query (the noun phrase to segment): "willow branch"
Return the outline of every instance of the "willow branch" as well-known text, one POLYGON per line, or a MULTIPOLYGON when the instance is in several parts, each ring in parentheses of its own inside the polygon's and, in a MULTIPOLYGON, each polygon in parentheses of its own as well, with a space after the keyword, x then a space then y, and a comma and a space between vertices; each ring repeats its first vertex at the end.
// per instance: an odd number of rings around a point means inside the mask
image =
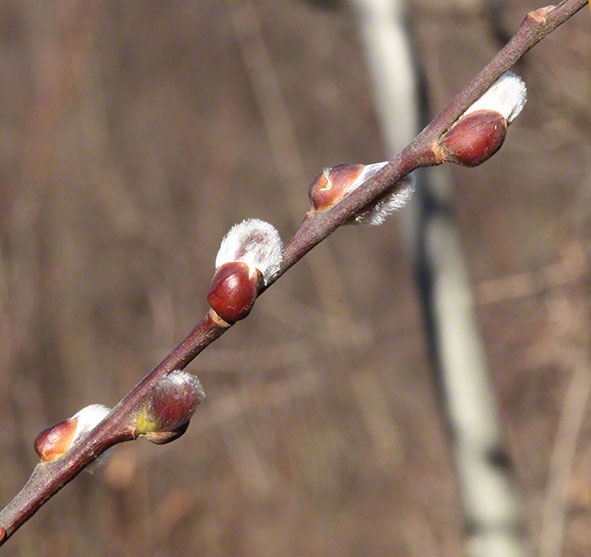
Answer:
MULTIPOLYGON (((586 5, 587 0, 566 0, 557 6, 542 8, 527 14, 516 33, 507 44, 494 58, 405 149, 359 188, 329 210, 308 213, 286 246, 281 269, 266 286, 260 289, 259 295, 314 247, 370 203, 388 191, 396 191, 398 181, 417 168, 440 164, 436 149, 439 138, 453 125, 460 115, 474 102, 508 69, 537 43, 586 5)), ((134 439, 138 436, 132 424, 133 418, 148 399, 155 386, 174 370, 183 369, 204 349, 226 331, 231 325, 219 319, 213 312, 208 312, 193 329, 102 421, 71 448, 64 456, 53 462, 44 462, 37 465, 25 486, 0 513, 0 546, 49 499, 106 450, 116 444, 134 439)))

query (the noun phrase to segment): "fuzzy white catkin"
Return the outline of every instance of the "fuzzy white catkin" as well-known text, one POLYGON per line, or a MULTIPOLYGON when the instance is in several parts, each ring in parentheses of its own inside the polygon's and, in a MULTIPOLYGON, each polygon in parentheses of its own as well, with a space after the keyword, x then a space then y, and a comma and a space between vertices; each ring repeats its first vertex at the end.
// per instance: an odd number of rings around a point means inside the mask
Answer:
POLYGON ((521 78, 515 74, 508 71, 503 74, 477 101, 464 112, 463 116, 478 110, 492 110, 498 112, 503 115, 509 124, 516 118, 525 106, 527 99, 527 89, 525 84, 521 78))
POLYGON ((410 200, 415 190, 415 179, 413 175, 408 175, 399 181, 403 185, 397 184, 397 189, 395 193, 389 193, 373 204, 371 208, 360 213, 355 216, 355 222, 359 224, 368 225, 381 225, 389 215, 405 206, 410 200))
MULTIPOLYGON (((368 208, 357 214, 354 218, 355 224, 370 225, 381 225, 390 214, 406 205, 413 195, 415 188, 415 180, 412 174, 404 177, 396 187, 394 192, 390 192, 385 194, 378 200, 372 203, 368 208)), ((388 161, 367 165, 352 185, 349 193, 355 190, 386 165, 388 161)))
POLYGON ((110 408, 100 404, 92 404, 78 411, 72 418, 77 420, 76 431, 72 439, 72 444, 82 435, 93 428, 104 419, 111 410, 110 408))
POLYGON ((258 269, 263 276, 265 284, 279 271, 283 256, 283 244, 277 230, 270 223, 257 219, 247 219, 233 226, 224 237, 216 257, 215 265, 216 269, 227 262, 242 262, 247 264, 251 275, 258 269))
MULTIPOLYGON (((76 419, 77 423, 76 431, 72 439, 71 446, 84 434, 92 429, 96 426, 110 413, 111 409, 101 404, 92 404, 78 411, 71 419, 76 419)), ((106 451, 83 470, 88 473, 93 474, 95 470, 104 465, 111 453, 112 448, 106 451)))

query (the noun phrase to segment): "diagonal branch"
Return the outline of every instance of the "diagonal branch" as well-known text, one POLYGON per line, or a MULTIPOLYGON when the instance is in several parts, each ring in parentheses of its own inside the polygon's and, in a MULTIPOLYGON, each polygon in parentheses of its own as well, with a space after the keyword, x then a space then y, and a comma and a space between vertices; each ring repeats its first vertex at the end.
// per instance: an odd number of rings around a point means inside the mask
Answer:
MULTIPOLYGON (((539 9, 528 14, 511 40, 493 59, 406 148, 364 184, 330 209, 307 214, 286 247, 281 268, 274 278, 260 290, 259 295, 309 251, 371 202, 386 192, 400 188, 399 180, 417 168, 440 164, 435 148, 439 139, 468 107, 482 95, 503 73, 536 44, 585 5, 588 0, 565 0, 558 5, 539 9)), ((53 462, 45 462, 37 465, 26 485, 0 513, 0 546, 51 497, 108 448, 118 443, 135 439, 137 435, 132 424, 133 418, 149 398, 155 386, 174 370, 185 368, 198 354, 231 326, 209 311, 180 344, 171 351, 108 415, 105 419, 76 443, 64 456, 53 462)))

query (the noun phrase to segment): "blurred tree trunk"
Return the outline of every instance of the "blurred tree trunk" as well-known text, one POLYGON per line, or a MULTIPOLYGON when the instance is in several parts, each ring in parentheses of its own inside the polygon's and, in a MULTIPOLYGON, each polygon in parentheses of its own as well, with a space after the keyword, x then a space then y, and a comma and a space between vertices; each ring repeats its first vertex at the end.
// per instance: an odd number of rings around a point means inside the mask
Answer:
MULTIPOLYGON (((424 316, 435 381, 452 451, 460 492, 469 554, 478 557, 520 557, 528 554, 522 506, 505 445, 495 394, 475 313, 468 271, 457 226, 453 215, 449 175, 445 168, 432 168, 418 173, 416 199, 403 215, 408 247, 411 252, 424 316)), ((360 30, 373 83, 377 113, 390 157, 403 149, 430 119, 429 110, 421 90, 419 62, 412 45, 405 3, 400 0, 351 0, 359 15, 360 30)))

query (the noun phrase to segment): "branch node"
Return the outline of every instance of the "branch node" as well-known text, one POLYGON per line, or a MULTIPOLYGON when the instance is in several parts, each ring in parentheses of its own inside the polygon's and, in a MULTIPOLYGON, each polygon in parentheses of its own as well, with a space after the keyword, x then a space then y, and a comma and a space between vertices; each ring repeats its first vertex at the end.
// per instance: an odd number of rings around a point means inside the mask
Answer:
POLYGON ((546 16, 555 10, 556 6, 554 5, 549 5, 532 11, 527 14, 527 17, 540 24, 546 24, 546 16))
POLYGON ((217 313, 216 311, 211 308, 209 311, 209 315, 212 320, 213 321, 218 325, 222 327, 227 328, 231 327, 231 324, 222 319, 217 313))

